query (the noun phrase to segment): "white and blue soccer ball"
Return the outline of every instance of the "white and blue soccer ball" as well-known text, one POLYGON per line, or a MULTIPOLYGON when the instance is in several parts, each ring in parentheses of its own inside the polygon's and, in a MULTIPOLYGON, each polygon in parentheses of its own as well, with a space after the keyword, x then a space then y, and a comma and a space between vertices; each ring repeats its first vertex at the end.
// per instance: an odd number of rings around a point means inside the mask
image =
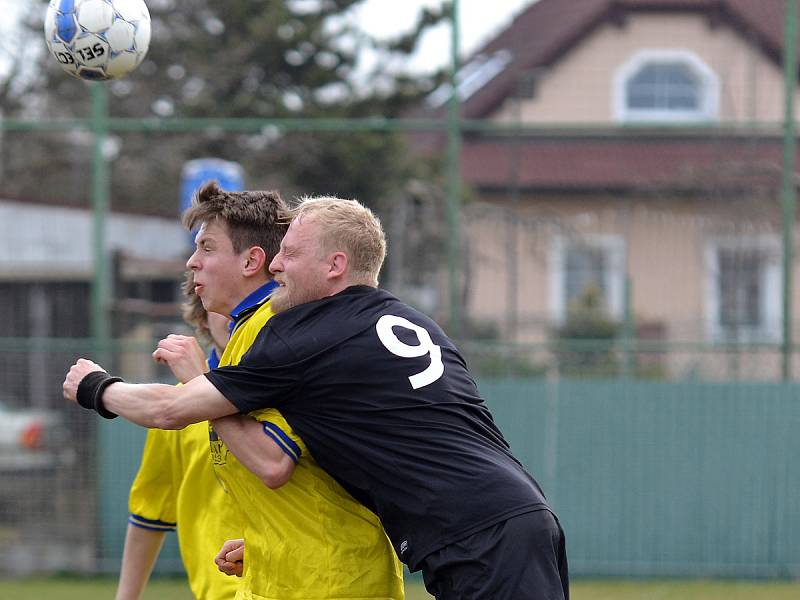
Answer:
POLYGON ((135 69, 143 60, 148 50, 151 33, 150 14, 143 0, 50 0, 45 18, 44 31, 48 48, 64 70, 73 76, 87 80, 104 80, 121 78, 135 69))

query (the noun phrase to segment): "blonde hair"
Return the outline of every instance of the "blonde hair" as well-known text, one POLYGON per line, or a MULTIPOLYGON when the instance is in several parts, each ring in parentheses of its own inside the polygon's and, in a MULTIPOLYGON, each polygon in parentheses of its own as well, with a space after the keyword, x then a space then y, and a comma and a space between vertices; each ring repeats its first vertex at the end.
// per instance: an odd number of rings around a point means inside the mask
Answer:
POLYGON ((379 273, 386 254, 386 238, 379 219, 371 210, 355 200, 346 200, 333 197, 303 197, 297 206, 289 211, 291 220, 309 218, 320 224, 319 247, 324 254, 341 251, 347 255, 352 283, 360 283, 377 287, 379 273))

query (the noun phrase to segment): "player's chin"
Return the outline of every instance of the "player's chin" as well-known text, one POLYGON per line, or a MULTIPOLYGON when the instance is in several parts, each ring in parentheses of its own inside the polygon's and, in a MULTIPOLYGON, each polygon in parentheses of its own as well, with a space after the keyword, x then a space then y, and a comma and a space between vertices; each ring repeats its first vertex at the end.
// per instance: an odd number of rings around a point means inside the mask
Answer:
POLYGON ((270 295, 270 306, 273 312, 277 314, 292 307, 291 300, 287 289, 283 284, 270 295))

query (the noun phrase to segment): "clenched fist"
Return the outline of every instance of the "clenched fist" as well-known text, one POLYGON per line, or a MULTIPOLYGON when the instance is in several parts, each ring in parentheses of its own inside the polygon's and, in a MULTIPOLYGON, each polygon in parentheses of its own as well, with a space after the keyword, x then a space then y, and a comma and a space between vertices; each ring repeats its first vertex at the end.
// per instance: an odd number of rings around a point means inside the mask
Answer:
POLYGON ((152 355, 154 360, 165 364, 169 367, 173 374, 181 383, 185 383, 207 371, 207 365, 204 351, 194 337, 175 334, 171 334, 159 342, 156 349, 152 355))
POLYGON ((63 386, 63 395, 65 399, 73 402, 77 402, 77 392, 79 384, 87 374, 96 371, 105 371, 102 367, 88 359, 80 358, 70 369, 67 374, 63 386))

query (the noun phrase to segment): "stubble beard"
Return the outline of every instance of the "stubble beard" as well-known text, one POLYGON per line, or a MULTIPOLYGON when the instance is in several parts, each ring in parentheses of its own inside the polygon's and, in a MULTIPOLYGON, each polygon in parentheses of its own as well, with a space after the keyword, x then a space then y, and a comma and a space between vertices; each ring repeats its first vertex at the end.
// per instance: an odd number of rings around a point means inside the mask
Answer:
POLYGON ((276 288, 269 298, 271 310, 276 314, 283 312, 293 306, 288 289, 282 285, 280 287, 276 288))
POLYGON ((305 289, 299 295, 296 287, 293 293, 287 285, 281 285, 275 290, 270 297, 270 307, 275 314, 285 311, 296 306, 321 299, 330 295, 322 284, 317 284, 305 289))

